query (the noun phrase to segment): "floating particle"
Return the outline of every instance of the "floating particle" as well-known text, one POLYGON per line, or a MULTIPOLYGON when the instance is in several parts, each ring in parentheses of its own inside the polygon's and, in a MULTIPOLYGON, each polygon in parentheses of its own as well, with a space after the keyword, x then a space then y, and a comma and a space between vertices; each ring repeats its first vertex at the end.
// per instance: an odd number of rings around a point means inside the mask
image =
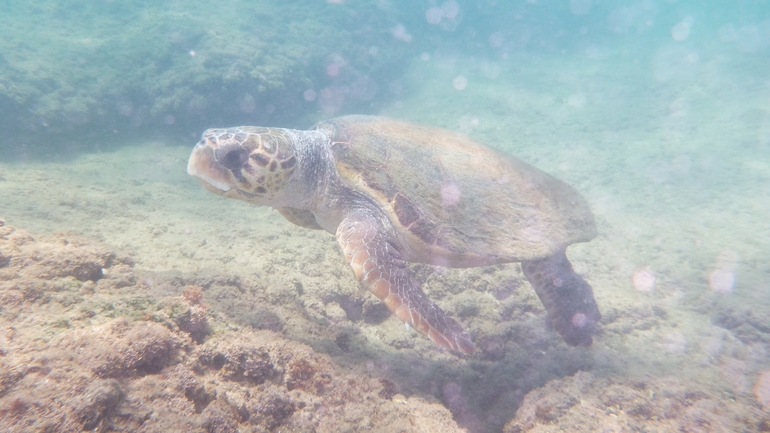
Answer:
POLYGON ((305 100, 311 102, 315 100, 317 95, 315 91, 312 89, 308 89, 304 92, 303 96, 305 100))
POLYGON ((457 90, 463 90, 467 87, 468 82, 467 78, 462 75, 458 75, 460 76, 455 77, 453 81, 453 87, 457 90))
POLYGON ((656 277, 654 273, 650 267, 644 267, 637 270, 632 276, 632 283, 635 289, 642 292, 651 292, 655 289, 656 285, 656 277))

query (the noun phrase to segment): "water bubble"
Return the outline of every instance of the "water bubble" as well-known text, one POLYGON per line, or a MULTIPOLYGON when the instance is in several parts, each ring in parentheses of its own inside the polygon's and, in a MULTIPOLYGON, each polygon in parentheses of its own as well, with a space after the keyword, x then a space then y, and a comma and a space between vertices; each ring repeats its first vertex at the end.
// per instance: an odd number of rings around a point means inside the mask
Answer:
POLYGON ((376 82, 367 75, 364 75, 357 78, 350 86, 350 95, 355 98, 361 100, 372 100, 379 90, 379 87, 376 82))
POLYGON ((466 115, 461 117, 458 122, 458 126, 459 130, 464 133, 471 133, 473 129, 479 126, 480 120, 475 116, 470 116, 466 115))
POLYGON ((451 411, 454 418, 460 425, 467 426, 469 431, 480 431, 481 422, 476 415, 471 409, 461 387, 457 383, 450 382, 443 385, 441 389, 441 398, 447 408, 451 411))
POLYGON ((442 200, 442 205, 446 207, 453 206, 457 205, 461 199, 462 193, 459 187, 456 183, 450 182, 442 186, 440 192, 442 200))
POLYGON ((684 21, 675 25, 671 30, 672 38, 676 41, 682 41, 688 38, 690 30, 690 28, 684 21))
POLYGON ((303 94, 305 100, 311 102, 315 100, 317 95, 315 91, 312 89, 307 89, 303 94))
POLYGON ((687 338, 680 332, 676 331, 664 335, 661 345, 664 351, 669 354, 681 354, 685 352, 687 348, 688 343, 687 338))
POLYGON ((747 386, 746 379, 747 364, 743 361, 733 358, 726 358, 720 367, 720 374, 723 379, 724 380, 732 385, 733 389, 738 392, 744 392, 747 386))
POLYGON ((413 35, 409 34, 405 26, 401 24, 397 24, 391 31, 391 35, 396 39, 407 43, 411 42, 412 36, 413 35))
POLYGON ((328 76, 331 77, 337 77, 339 74, 341 69, 341 65, 337 63, 332 63, 328 65, 327 64, 326 71, 328 76))
POLYGON ((718 357, 723 350, 723 341, 725 337, 722 333, 711 337, 700 340, 699 345, 702 350, 708 355, 710 359, 714 359, 718 357))
POLYGON ((521 238, 531 243, 536 244, 544 241, 545 235, 544 231, 540 228, 535 226, 531 226, 524 229, 521 234, 521 238))
POLYGON ((730 250, 725 250, 720 252, 716 260, 718 269, 719 268, 732 270, 735 269, 738 263, 740 258, 738 254, 734 251, 730 250))
POLYGON ((672 171, 676 173, 684 175, 688 173, 692 166, 692 158, 688 155, 679 155, 672 160, 671 167, 672 171))
POLYGON ((498 48, 502 46, 505 40, 505 38, 502 32, 496 32, 492 34, 491 34, 488 39, 490 46, 495 47, 493 48, 498 48))
POLYGON ((403 86, 400 80, 396 80, 389 83, 388 88, 390 93, 394 95, 397 95, 401 93, 403 89, 403 86))
POLYGON ((318 101, 319 106, 326 115, 330 115, 334 114, 341 109, 345 99, 345 96, 348 91, 347 87, 334 86, 330 86, 320 90, 318 101))
POLYGON ((677 98, 670 104, 669 109, 669 113, 671 117, 684 117, 688 115, 689 109, 689 103, 683 98, 677 98))
POLYGON ((634 21, 637 17, 638 13, 631 7, 626 8, 619 8, 610 12, 607 17, 607 23, 610 30, 616 33, 624 33, 633 26, 634 21))
POLYGON ((444 14, 442 9, 438 7, 430 7, 426 12, 426 19, 429 24, 434 25, 440 24, 440 23, 443 18, 444 14))
POLYGON ((739 255, 735 252, 731 250, 724 250, 717 256, 715 268, 709 275, 709 285, 714 292, 725 294, 732 292, 735 284, 735 275, 734 271, 739 261, 739 255))
POLYGON ((746 25, 738 29, 735 33, 735 40, 738 50, 742 52, 749 53, 758 51, 768 42, 759 27, 755 25, 746 25))
POLYGON ((651 268, 646 266, 637 270, 632 276, 632 283, 635 289, 642 292, 651 292, 655 289, 656 285, 656 277, 654 273, 651 268))
POLYGON ((443 3, 441 8, 443 13, 443 17, 451 20, 457 17, 459 13, 460 9, 459 5, 453 0, 450 0, 444 3, 443 3))
POLYGON ((567 102, 570 106, 577 108, 583 108, 586 103, 586 99, 585 95, 581 92, 576 92, 568 97, 567 102))
POLYGON ((255 110, 256 106, 256 101, 253 96, 249 94, 245 94, 239 101, 239 107, 242 112, 247 113, 251 113, 255 110))
POLYGON ((116 104, 116 109, 119 114, 127 117, 132 115, 134 111, 134 105, 129 101, 123 100, 119 100, 116 104))
POLYGON ((732 292, 735 280, 733 271, 725 269, 716 269, 709 274, 709 284, 712 290, 718 293, 728 294, 732 292))
POLYGON ((756 382, 754 388, 754 393, 757 401, 767 409, 770 409, 770 370, 766 370, 761 373, 756 382))
POLYGON ((192 57, 195 57, 197 53, 193 50, 191 50, 187 53, 192 57))
POLYGON ((573 14, 578 15, 584 15, 588 13, 590 9, 592 2, 591 0, 570 0, 570 9, 573 14))
POLYGON ((586 326, 588 323, 588 319, 586 315, 582 313, 577 313, 572 316, 571 321, 572 325, 578 328, 582 328, 586 326))
POLYGON ((690 16, 684 18, 681 22, 677 23, 671 30, 672 38, 676 41, 682 41, 688 38, 691 29, 694 23, 694 18, 690 16))
POLYGON ((448 21, 442 26, 444 30, 454 30, 457 24, 454 20, 458 16, 460 9, 459 5, 453 0, 449 0, 440 7, 433 6, 426 10, 426 21, 432 25, 440 25, 445 18, 448 21))
POLYGON ((500 65, 494 62, 483 61, 480 67, 482 73, 486 78, 491 79, 495 79, 501 74, 501 69, 500 65))
POLYGON ((462 75, 459 75, 453 79, 453 87, 457 90, 463 90, 467 87, 468 82, 467 78, 462 75))
POLYGON ((726 43, 735 41, 736 37, 736 32, 734 26, 731 24, 722 25, 718 30, 717 34, 720 40, 721 41, 726 43))

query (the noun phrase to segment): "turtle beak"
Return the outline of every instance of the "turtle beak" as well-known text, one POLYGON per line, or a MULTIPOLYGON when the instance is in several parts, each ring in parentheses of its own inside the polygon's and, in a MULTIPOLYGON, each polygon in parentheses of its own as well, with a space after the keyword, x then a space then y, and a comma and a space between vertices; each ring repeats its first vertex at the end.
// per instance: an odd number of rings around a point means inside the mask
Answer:
POLYGON ((214 150, 204 139, 197 144, 192 153, 188 162, 187 171, 188 174, 197 178, 206 189, 220 195, 232 189, 231 182, 231 173, 220 163, 216 160, 214 150))

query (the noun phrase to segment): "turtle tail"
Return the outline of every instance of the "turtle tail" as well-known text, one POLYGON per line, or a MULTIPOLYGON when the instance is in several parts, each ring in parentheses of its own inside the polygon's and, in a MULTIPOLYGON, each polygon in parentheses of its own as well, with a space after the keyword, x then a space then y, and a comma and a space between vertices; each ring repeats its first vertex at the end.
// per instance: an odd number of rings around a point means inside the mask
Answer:
POLYGON ((597 323, 602 319, 593 295, 592 287, 580 276, 574 271, 563 250, 553 255, 542 259, 530 261, 522 261, 521 265, 524 275, 530 282, 547 311, 551 322, 554 328, 570 346, 590 346, 597 323))

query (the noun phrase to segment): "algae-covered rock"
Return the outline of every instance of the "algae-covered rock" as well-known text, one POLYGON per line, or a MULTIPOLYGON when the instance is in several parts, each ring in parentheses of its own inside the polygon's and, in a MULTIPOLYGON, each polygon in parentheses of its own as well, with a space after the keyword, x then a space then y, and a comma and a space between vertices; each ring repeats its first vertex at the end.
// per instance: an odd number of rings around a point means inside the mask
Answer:
POLYGON ((391 431, 410 432, 462 432, 447 409, 430 396, 396 397, 389 382, 338 366, 330 356, 271 331, 226 326, 206 308, 209 296, 201 286, 178 284, 176 293, 170 294, 135 275, 131 260, 105 247, 68 234, 38 238, 7 224, 0 226, 0 250, 7 259, 0 269, 0 432, 156 431, 161 432, 262 432, 275 431, 328 432, 391 431), (97 263, 105 268, 97 282, 61 270, 74 263, 97 263))
POLYGON ((0 119, 4 131, 47 130, 119 130, 127 127, 214 124, 225 118, 231 123, 240 119, 266 123, 320 109, 331 113, 344 107, 367 105, 388 86, 388 78, 400 73, 405 63, 407 42, 394 38, 389 31, 398 21, 394 12, 376 2, 271 1, 267 0, 230 2, 225 5, 197 0, 168 3, 122 2, 51 2, 39 4, 21 2, 5 5, 0 21, 0 111, 13 114, 0 119))

